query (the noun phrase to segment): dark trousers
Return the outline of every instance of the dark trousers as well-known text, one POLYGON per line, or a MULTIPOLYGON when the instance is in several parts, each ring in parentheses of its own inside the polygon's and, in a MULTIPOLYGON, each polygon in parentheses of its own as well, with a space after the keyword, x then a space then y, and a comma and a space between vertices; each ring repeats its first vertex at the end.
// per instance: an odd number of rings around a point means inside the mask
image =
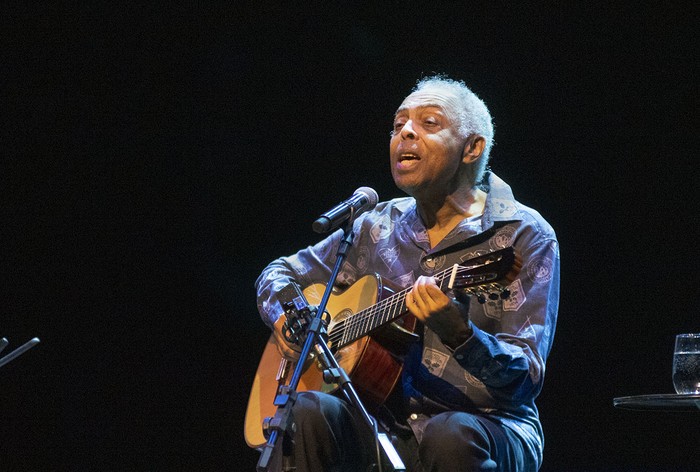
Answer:
MULTIPOLYGON (((393 436, 394 445, 409 472, 526 471, 535 471, 537 467, 532 460, 526 460, 526 451, 518 437, 509 430, 483 416, 460 412, 447 412, 434 415, 425 425, 420 443, 410 433, 393 436)), ((293 461, 297 472, 361 472, 373 470, 372 465, 376 459, 374 440, 371 430, 345 401, 330 395, 317 392, 304 392, 299 395, 293 409, 295 424, 293 461)))

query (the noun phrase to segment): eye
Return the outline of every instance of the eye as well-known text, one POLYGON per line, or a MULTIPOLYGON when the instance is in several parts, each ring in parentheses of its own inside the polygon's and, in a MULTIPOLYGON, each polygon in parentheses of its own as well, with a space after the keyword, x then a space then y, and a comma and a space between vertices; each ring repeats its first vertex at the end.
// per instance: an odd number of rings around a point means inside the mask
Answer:
POLYGON ((401 120, 400 121, 396 121, 394 122, 392 132, 396 133, 397 132, 398 132, 404 127, 405 123, 405 121, 401 120))

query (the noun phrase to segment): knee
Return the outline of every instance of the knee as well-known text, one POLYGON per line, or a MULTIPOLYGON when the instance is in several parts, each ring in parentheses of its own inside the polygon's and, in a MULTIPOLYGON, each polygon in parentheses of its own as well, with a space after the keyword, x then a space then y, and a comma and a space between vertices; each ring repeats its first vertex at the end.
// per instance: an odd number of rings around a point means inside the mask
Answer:
POLYGON ((296 426, 293 436, 294 442, 294 456, 299 470, 363 470, 362 464, 366 463, 363 438, 359 433, 351 412, 343 401, 333 396, 319 392, 304 392, 299 394, 292 409, 293 419, 296 426))
POLYGON ((332 401, 330 396, 322 393, 309 391, 300 393, 292 408, 292 416, 297 430, 317 431, 321 431, 327 428, 328 422, 326 415, 328 408, 326 404, 332 401))
POLYGON ((419 447, 421 459, 426 462, 440 462, 446 458, 453 460, 460 458, 481 461, 488 460, 489 454, 489 439, 483 427, 473 415, 460 412, 453 412, 438 415, 430 420, 425 428, 422 440, 419 447))
POLYGON ((466 413, 456 412, 444 413, 436 416, 429 421, 425 428, 422 442, 426 442, 435 447, 448 447, 452 444, 461 444, 481 441, 483 437, 483 428, 476 418, 472 415, 466 413))

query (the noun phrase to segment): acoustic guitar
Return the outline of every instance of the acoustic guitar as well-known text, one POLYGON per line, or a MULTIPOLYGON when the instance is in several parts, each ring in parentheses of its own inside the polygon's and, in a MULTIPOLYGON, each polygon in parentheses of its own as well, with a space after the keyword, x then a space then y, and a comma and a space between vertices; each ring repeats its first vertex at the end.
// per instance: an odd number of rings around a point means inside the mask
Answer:
MULTIPOLYGON (((396 385, 402 369, 400 346, 417 338, 413 332, 416 320, 408 314, 404 299, 411 288, 394 291, 377 275, 369 275, 361 278, 345 290, 331 295, 326 309, 330 316, 327 328, 329 346, 343 369, 347 372, 360 396, 370 407, 382 404, 396 385)), ((511 246, 504 249, 467 260, 435 275, 438 286, 445 292, 449 290, 461 290, 484 301, 486 297, 507 298, 507 286, 514 281, 521 268, 521 260, 511 246)), ((267 442, 263 426, 265 419, 275 415, 276 407, 273 402, 281 386, 285 386, 291 378, 295 364, 280 355, 272 335, 266 345, 255 376, 248 403, 244 428, 245 440, 251 448, 260 448, 267 442)), ((313 350, 305 365, 297 390, 299 392, 311 390, 333 392, 339 385, 324 383, 322 365, 313 350)), ((310 304, 319 304, 325 288, 324 284, 314 284, 304 289, 303 293, 310 304)), ((276 323, 285 323, 283 315, 276 323)))

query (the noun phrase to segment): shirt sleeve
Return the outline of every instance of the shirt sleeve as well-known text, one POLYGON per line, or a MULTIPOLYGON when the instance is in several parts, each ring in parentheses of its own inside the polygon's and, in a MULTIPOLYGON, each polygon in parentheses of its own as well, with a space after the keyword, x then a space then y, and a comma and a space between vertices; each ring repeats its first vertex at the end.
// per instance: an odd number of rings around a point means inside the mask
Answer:
POLYGON ((327 282, 332 271, 333 264, 337 256, 336 252, 344 231, 339 230, 314 245, 301 250, 293 255, 279 258, 271 262, 262 272, 255 282, 258 310, 264 322, 271 327, 283 312, 282 306, 276 294, 290 283, 295 282, 303 288, 317 282, 327 282))
MULTIPOLYGON (((558 244, 552 233, 549 237, 538 235, 520 238, 515 245, 522 258, 522 266, 519 276, 509 287, 512 295, 507 299, 499 302, 500 321, 496 331, 488 332, 470 321, 474 334, 454 350, 453 356, 461 366, 485 385, 493 396, 503 401, 519 403, 538 394, 542 386, 546 359, 550 351, 557 317, 559 294, 559 253, 558 244)), ((473 298, 469 312, 485 309, 473 298)))

